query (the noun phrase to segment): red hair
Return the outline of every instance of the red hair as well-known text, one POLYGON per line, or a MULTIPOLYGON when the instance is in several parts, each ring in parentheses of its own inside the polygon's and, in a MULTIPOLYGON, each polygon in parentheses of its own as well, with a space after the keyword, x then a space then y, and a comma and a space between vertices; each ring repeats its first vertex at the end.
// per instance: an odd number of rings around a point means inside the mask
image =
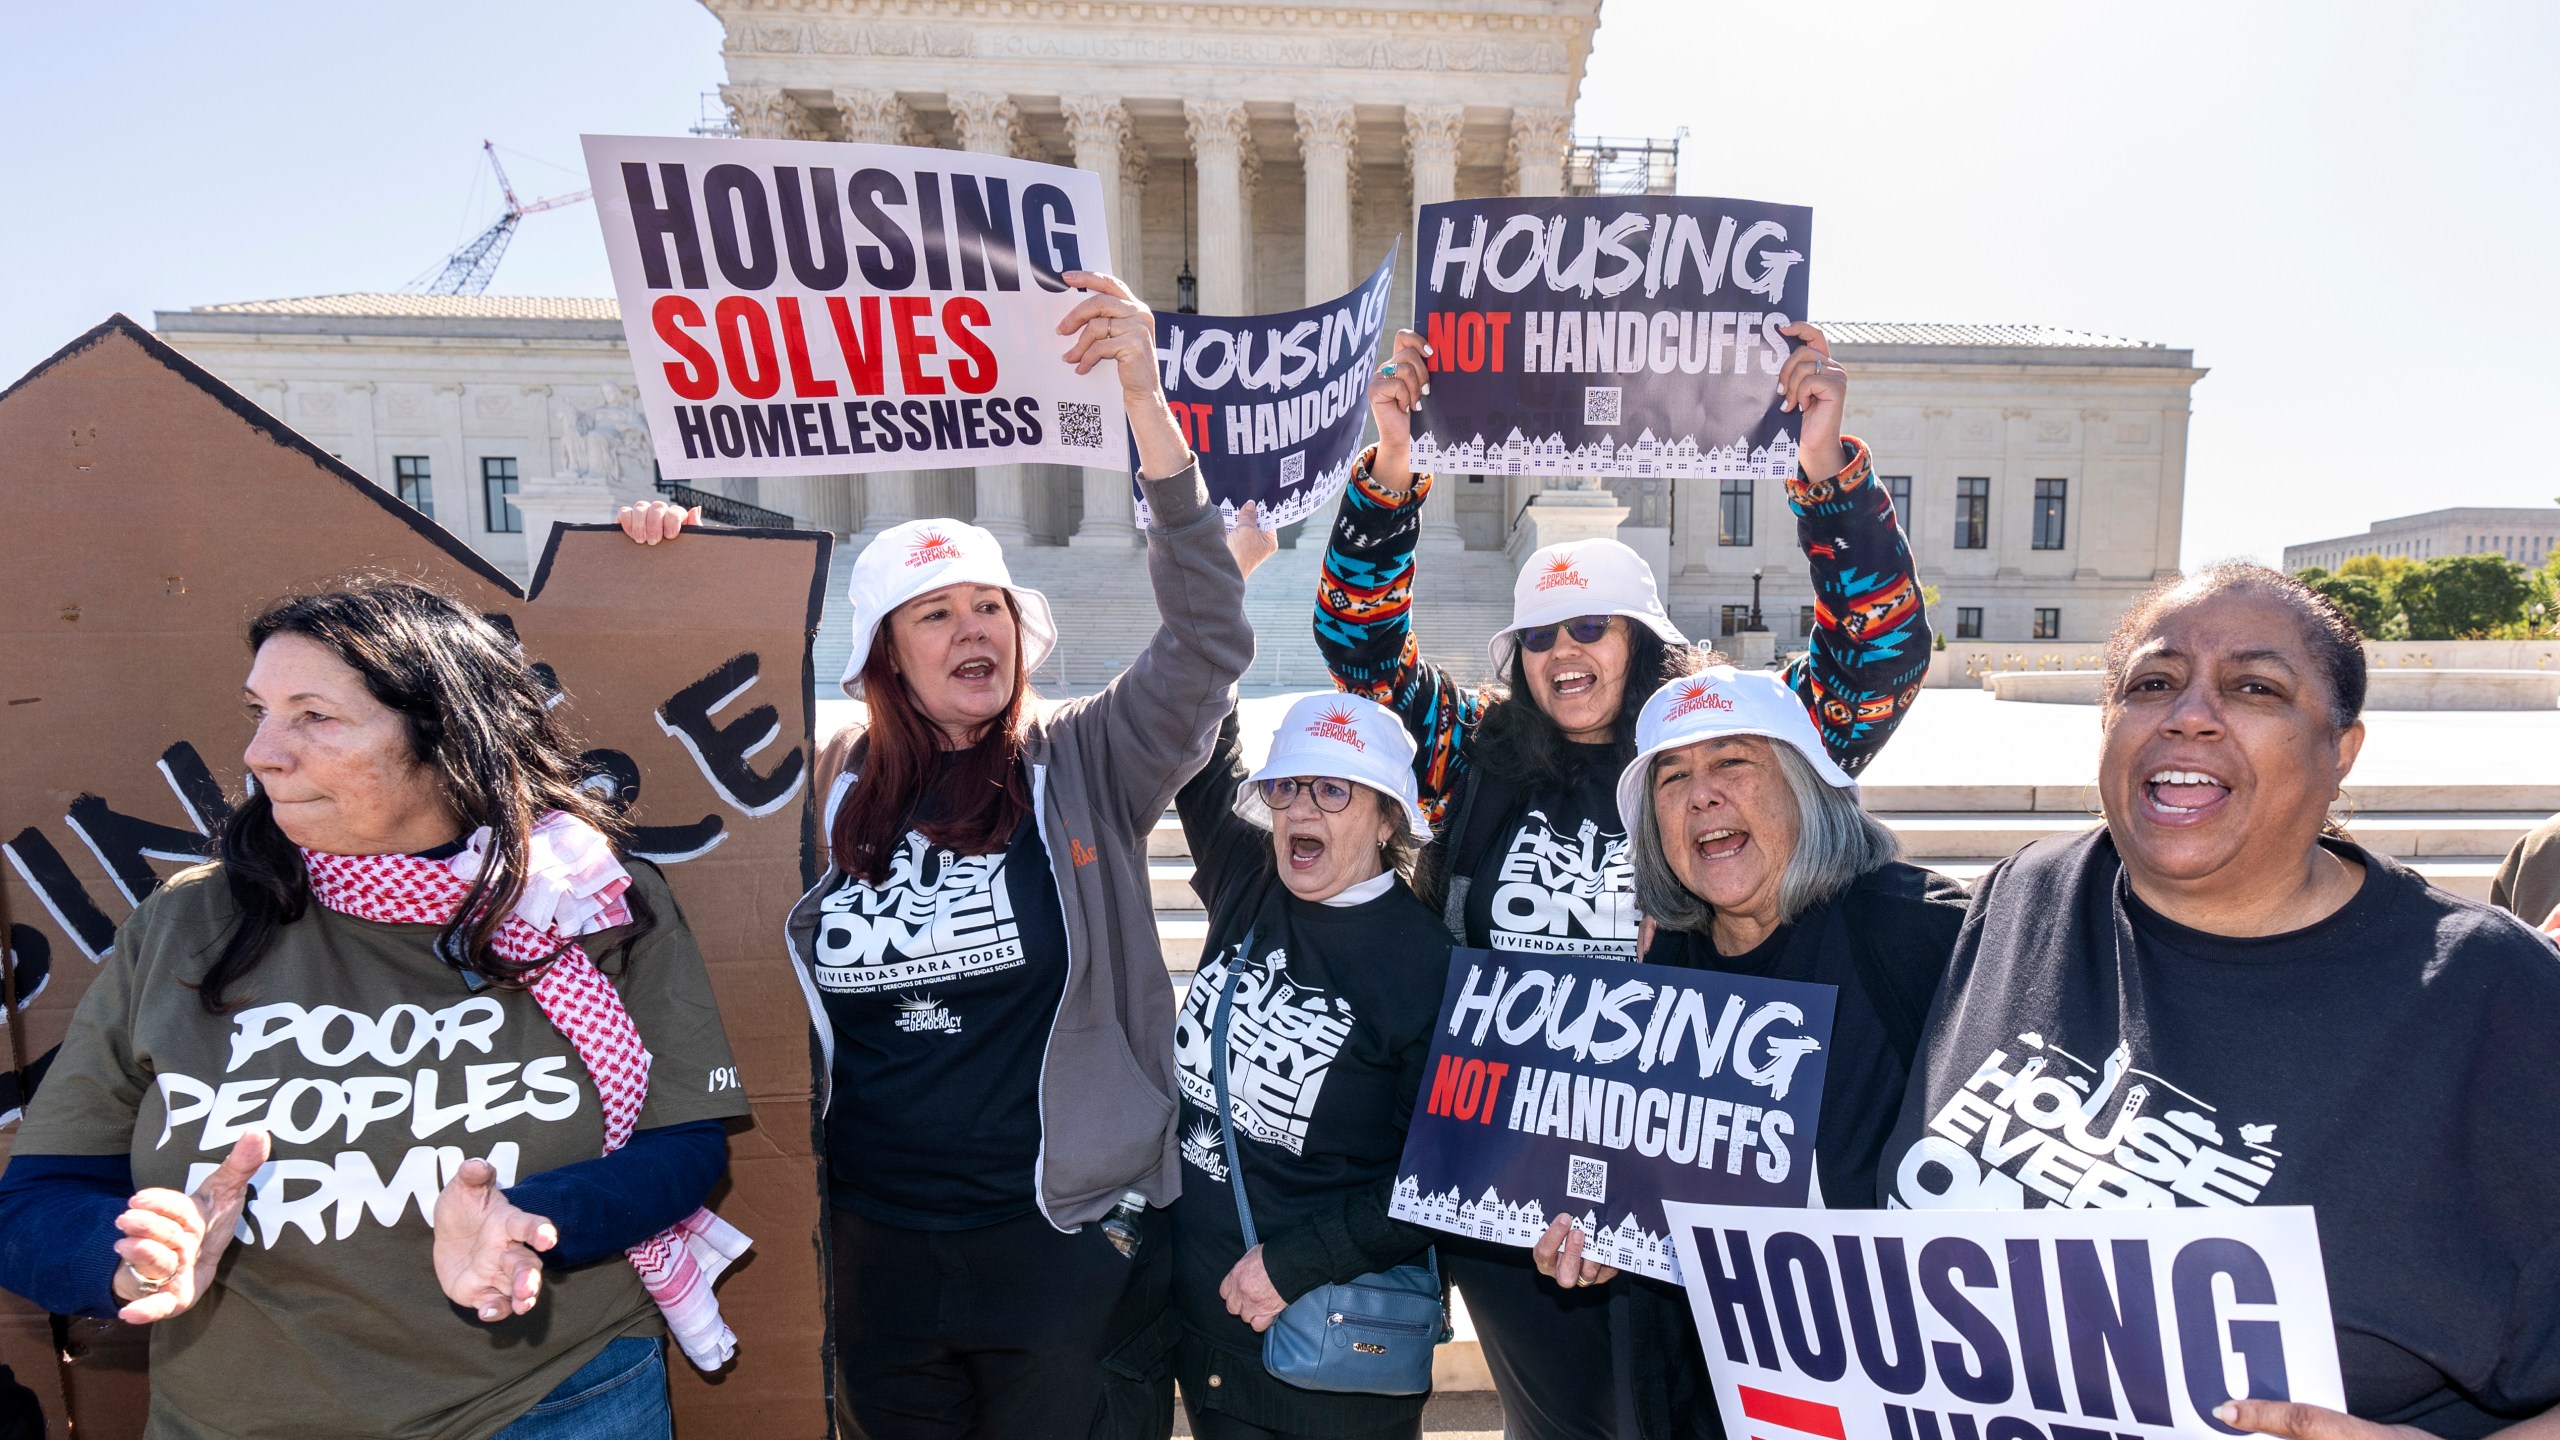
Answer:
MULTIPOLYGON (((880 884, 906 830, 918 830, 933 844, 964 855, 988 854, 1004 848, 1033 807, 1027 771, 1021 758, 1023 724, 1031 694, 1021 661, 1019 620, 1016 616, 1016 672, 1011 700, 976 743, 956 752, 946 770, 940 732, 917 708, 895 666, 892 637, 885 616, 861 673, 868 712, 867 751, 858 779, 839 807, 829 837, 831 858, 842 873, 880 884)), ((1005 601, 1009 616, 1015 608, 1009 591, 1005 601)))

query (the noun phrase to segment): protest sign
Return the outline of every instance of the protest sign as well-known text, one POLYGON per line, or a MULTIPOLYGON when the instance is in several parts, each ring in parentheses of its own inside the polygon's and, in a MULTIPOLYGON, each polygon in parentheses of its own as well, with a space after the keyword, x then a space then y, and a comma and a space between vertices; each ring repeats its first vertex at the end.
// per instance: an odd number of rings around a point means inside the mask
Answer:
MULTIPOLYGON (((0 499, 14 543, 0 575, 0 923, 9 939, 0 969, 10 1049, 0 1073, 0 1145, 29 1101, 125 917, 180 867, 195 860, 243 787, 245 622, 274 597, 361 569, 389 570, 433 583, 509 628, 562 695, 557 705, 603 788, 639 826, 633 849, 662 866, 703 956, 737 1067, 712 1081, 744 1090, 756 1124, 730 1137, 730 1174, 712 1204, 757 1243, 718 1285, 724 1313, 740 1340, 737 1361, 714 1377, 669 1364, 680 1435, 824 1435, 827 1382, 808 1014, 776 927, 819 860, 808 770, 814 755, 810 636, 819 614, 830 539, 807 531, 708 531, 644 550, 607 525, 557 528, 529 587, 520 588, 463 544, 120 315, 78 339, 0 395, 0 499)), ((139 1434, 142 1331, 73 1320, 74 1360, 59 1374, 46 1320, 12 1297, 0 1305, 0 1356, 52 1402, 64 1394, 84 1437, 139 1434)))
POLYGON ((2242 1433, 2211 1418, 2213 1407, 2233 1398, 2289 1399, 2343 1410, 2343 1388, 2313 1210, 2301 1207, 1991 1211, 1823 1210, 1793 1212, 1679 1202, 1666 1207, 1728 1436, 1774 1440, 2144 1440, 2151 1435, 2218 1437, 2242 1433))
POLYGON ((1418 414, 1412 457, 1415 469, 1471 474, 1791 478, 1796 472, 1796 416, 1778 411, 1777 372, 1796 343, 1779 332, 1807 314, 1811 212, 1807 208, 1694 197, 1634 196, 1560 199, 1482 199, 1422 207, 1414 323, 1431 349, 1431 395, 1418 414))
POLYGON ((1124 468, 1128 451, 1117 369, 1106 362, 1081 377, 1061 358, 1073 342, 1055 328, 1086 293, 1067 287, 1063 272, 1111 268, 1099 178, 1089 172, 1007 157, 938 149, 780 140, 585 136, 585 152, 621 313, 659 465, 668 477, 815 475, 1028 462, 1124 468))
MULTIPOLYGON (((1230 317, 1160 314, 1155 322, 1165 395, 1199 461, 1205 484, 1231 525, 1240 506, 1255 501, 1261 529, 1271 530, 1307 518, 1339 494, 1356 459, 1367 418, 1366 386, 1387 318, 1387 302, 1397 250, 1392 244, 1383 262, 1360 287, 1330 303, 1270 316, 1230 317)), ((1150 523, 1143 493, 1136 500, 1139 525, 1150 523)))
POLYGON ((1463 948, 1453 951, 1448 985, 1390 1208, 1402 1220, 1501 1243, 1532 1246, 1556 1213, 1577 1213, 1589 1257, 1622 1269, 1676 1281, 1661 1203, 1673 1198, 1759 1205, 1802 1205, 1808 1195, 1836 987, 1589 957, 1509 956, 1463 948))

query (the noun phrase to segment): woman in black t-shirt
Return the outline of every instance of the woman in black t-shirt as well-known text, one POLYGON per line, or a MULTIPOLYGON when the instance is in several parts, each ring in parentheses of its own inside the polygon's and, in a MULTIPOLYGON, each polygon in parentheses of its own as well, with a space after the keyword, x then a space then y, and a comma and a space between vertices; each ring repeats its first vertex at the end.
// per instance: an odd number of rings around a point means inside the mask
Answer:
MULTIPOLYGON (((1465 944, 1507 952, 1635 956, 1638 922, 1627 844, 1610 787, 1634 750, 1636 712, 1653 688, 1704 663, 1666 614, 1647 562, 1615 539, 1557 544, 1536 550, 1515 581, 1514 616, 1489 647, 1499 685, 1470 690, 1419 654, 1410 620, 1422 518, 1435 478, 1412 471, 1408 444, 1430 363, 1419 336, 1403 331, 1368 392, 1380 441, 1354 465, 1323 566, 1314 631, 1337 685, 1394 709, 1416 741, 1419 794, 1440 835, 1421 857, 1416 890, 1465 944)), ((1865 445, 1841 434, 1847 380, 1815 326, 1786 328, 1800 343, 1777 376, 1786 404, 1801 416, 1799 467, 1784 487, 1816 601, 1805 653, 1777 672, 1834 762, 1854 773, 1882 747, 1917 693, 1928 659, 1929 633, 1909 550, 1865 445)), ((1462 1242, 1443 1248, 1483 1346, 1515 1440, 1611 1440, 1617 1433, 1607 1309, 1596 1296, 1563 1294, 1540 1279, 1517 1249, 1462 1242)))
MULTIPOLYGON (((1899 1110, 1918 1039, 1965 913, 1961 890, 1944 876, 1901 862, 1896 837, 1860 807, 1852 779, 1831 758, 1793 696, 1774 675, 1715 667, 1664 686, 1647 700, 1638 721, 1638 754, 1620 775, 1615 799, 1632 842, 1636 894, 1645 916, 1646 962, 1828 985, 1838 990, 1815 1147, 1814 1205, 1867 1205, 1873 1195, 1878 1158, 1899 1110)), ((1568 1289, 1615 1284, 1632 1439, 1717 1435, 1716 1410, 1685 1291, 1583 1260, 1581 1234, 1560 1214, 1532 1253, 1538 1267, 1568 1289)))
POLYGON ((2161 589, 2130 610, 2108 647, 2099 782, 2105 829, 2031 845, 1982 880, 1878 1178, 1888 1204, 1967 1209, 2115 1205, 2309 1205, 2315 1209, 2348 1407, 2359 1419, 2295 1405, 2238 1401, 2225 1423, 2317 1440, 2384 1436, 2386 1424, 2467 1440, 2546 1414, 2560 1399, 2560 1130, 2560 964, 2549 943, 2509 915, 2453 896, 2336 832, 2327 815, 2361 747, 2366 662, 2351 623, 2325 599, 2275 570, 2227 564, 2161 589))
POLYGON ((1413 793, 1411 745, 1391 713, 1367 700, 1332 694, 1304 697, 1286 711, 1265 762, 1247 777, 1232 716, 1210 761, 1176 798, 1195 863, 1193 884, 1211 915, 1203 963, 1181 1007, 1176 1029, 1186 1182, 1175 1206, 1174 1302, 1184 1328, 1176 1364, 1194 1434, 1205 1440, 1418 1436, 1425 1397, 1316 1392, 1291 1386, 1263 1369, 1261 1331, 1306 1291, 1418 1259, 1432 1233, 1388 1218, 1391 1192, 1446 979, 1450 939, 1404 880, 1427 826, 1413 793), (1215 1016, 1232 988, 1226 1114, 1216 1100, 1215 1016), (1240 1165, 1260 1244, 1246 1248, 1229 1159, 1240 1165))

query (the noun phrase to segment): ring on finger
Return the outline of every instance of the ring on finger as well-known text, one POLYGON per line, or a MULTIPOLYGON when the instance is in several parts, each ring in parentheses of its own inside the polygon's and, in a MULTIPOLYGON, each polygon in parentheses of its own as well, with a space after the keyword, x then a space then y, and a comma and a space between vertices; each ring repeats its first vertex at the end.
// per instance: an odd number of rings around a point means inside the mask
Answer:
POLYGON ((1399 372, 1396 362, 1390 361, 1380 367, 1376 374, 1383 378, 1391 378, 1399 372))
POLYGON ((126 1270, 141 1295, 146 1296, 154 1294, 167 1287, 176 1277, 176 1271, 153 1280, 145 1277, 129 1259, 124 1262, 126 1270))

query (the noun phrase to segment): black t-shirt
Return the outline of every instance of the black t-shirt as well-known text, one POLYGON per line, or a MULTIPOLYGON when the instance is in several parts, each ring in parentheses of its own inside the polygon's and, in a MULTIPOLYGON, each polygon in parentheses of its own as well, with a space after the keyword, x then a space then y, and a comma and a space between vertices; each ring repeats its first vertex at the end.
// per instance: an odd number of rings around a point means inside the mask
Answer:
POLYGON ((1721 956, 1707 934, 1661 931, 1644 957, 1650 963, 1834 986, 1838 988, 1816 1142, 1819 1204, 1867 1209, 1873 1202, 1879 1156, 1899 1114, 1918 1034, 1948 965, 1966 911, 1963 890, 1947 876, 1895 861, 1858 876, 1840 895, 1801 914, 1743 955, 1721 956))
POLYGON ((2335 914, 2298 932, 2244 940, 2204 934, 2167 921, 2134 899, 2111 840, 2102 832, 2032 845, 1981 881, 1878 1182, 1886 1204, 1984 1209, 2068 1205, 2309 1205, 2315 1207, 2349 1407, 2357 1415, 2467 1440, 2560 1403, 2560 1065, 2560 956, 2514 918, 2435 889, 2400 865, 2343 842, 2325 842, 2365 868, 2359 892, 2335 914))
POLYGON ((1065 930, 1047 850, 1034 820, 1026 819, 1005 851, 960 857, 910 830, 879 887, 850 877, 819 899, 813 971, 836 1035, 827 1144, 831 1202, 880 1223, 925 1230, 964 1230, 1016 1218, 1035 1207, 1034 1170, 1042 1133, 1038 1106, 1040 1066, 1068 972, 1065 930))
POLYGON ((1473 868, 1463 911, 1468 944, 1497 951, 1635 957, 1638 922, 1627 833, 1616 804, 1615 783, 1620 767, 1614 746, 1573 744, 1583 775, 1579 783, 1546 787, 1512 806, 1473 868))

